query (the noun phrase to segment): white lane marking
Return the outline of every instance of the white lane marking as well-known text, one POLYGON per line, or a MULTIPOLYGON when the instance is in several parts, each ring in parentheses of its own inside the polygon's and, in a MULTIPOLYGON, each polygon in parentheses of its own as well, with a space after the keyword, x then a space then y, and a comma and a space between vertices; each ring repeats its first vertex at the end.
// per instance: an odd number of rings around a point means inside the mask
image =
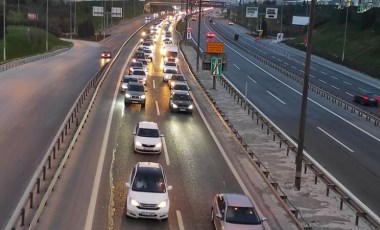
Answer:
POLYGON ((309 76, 313 78, 314 78, 316 77, 310 74, 309 76))
POLYGON ((327 75, 327 73, 322 71, 321 72, 322 74, 327 75))
POLYGON ((326 131, 319 127, 317 127, 317 128, 332 139, 338 143, 351 152, 355 152, 354 151, 345 145, 330 134, 326 132, 326 131))
POLYGON ((350 96, 355 96, 353 94, 346 92, 345 93, 350 96))
POLYGON ((155 101, 156 110, 157 112, 157 116, 160 116, 160 113, 158 103, 159 102, 155 101))
POLYGON ((351 83, 344 81, 345 84, 352 85, 351 83))
POLYGON ((279 101, 283 104, 287 104, 269 91, 266 92, 269 94, 279 101))
POLYGON ((155 84, 155 80, 153 80, 153 89, 157 88, 156 87, 155 84))
POLYGON ((357 88, 362 91, 368 91, 364 89, 359 87, 357 88))
POLYGON ((233 64, 239 71, 240 69, 237 65, 233 64))
POLYGON ((263 54, 267 55, 268 54, 264 51, 260 50, 263 54))
POLYGON ((302 69, 298 70, 303 73, 305 73, 302 69))
POLYGON ((256 81, 249 76, 247 75, 248 78, 255 83, 258 83, 256 81))
POLYGON ((165 139, 164 137, 163 137, 161 138, 162 142, 162 145, 164 153, 166 163, 169 167, 170 163, 169 157, 168 153, 165 139))
POLYGON ((292 65, 291 66, 292 68, 296 69, 298 68, 292 65))
POLYGON ((318 79, 320 82, 327 83, 327 82, 320 79, 318 79))
POLYGON ((338 78, 331 75, 328 76, 334 79, 338 80, 338 78))
POLYGON ((279 62, 283 62, 281 59, 277 58, 277 59, 279 62))
POLYGON ((332 87, 338 90, 339 90, 341 89, 333 85, 329 85, 332 87))
POLYGON ((272 55, 271 57, 274 59, 276 59, 276 57, 272 55))
POLYGON ((182 217, 181 212, 178 210, 176 210, 177 220, 178 220, 179 230, 185 230, 182 217))

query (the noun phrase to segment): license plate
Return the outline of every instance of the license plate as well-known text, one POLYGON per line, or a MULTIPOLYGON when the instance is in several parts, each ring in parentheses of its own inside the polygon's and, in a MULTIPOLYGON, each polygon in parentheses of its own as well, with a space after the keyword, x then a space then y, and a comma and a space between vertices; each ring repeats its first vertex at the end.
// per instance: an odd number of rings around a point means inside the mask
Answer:
POLYGON ((178 111, 186 111, 186 109, 181 109, 178 111))
POLYGON ((141 215, 146 216, 154 216, 155 214, 154 213, 146 212, 142 212, 141 215))

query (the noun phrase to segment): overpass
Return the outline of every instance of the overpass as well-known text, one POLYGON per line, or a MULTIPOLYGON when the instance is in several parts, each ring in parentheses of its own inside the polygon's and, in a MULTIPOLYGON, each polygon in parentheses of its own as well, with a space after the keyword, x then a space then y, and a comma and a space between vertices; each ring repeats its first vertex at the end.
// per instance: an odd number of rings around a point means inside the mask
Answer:
MULTIPOLYGON (((181 5, 184 7, 186 6, 187 0, 184 0, 180 1, 176 1, 156 2, 149 2, 144 5, 144 10, 147 12, 152 12, 152 8, 156 6, 157 7, 163 7, 170 6, 174 7, 175 6, 180 7, 181 5)), ((203 0, 202 3, 202 7, 210 7, 223 8, 227 6, 225 1, 215 1, 203 0)), ((194 7, 198 7, 198 1, 196 1, 192 4, 190 4, 194 7)))

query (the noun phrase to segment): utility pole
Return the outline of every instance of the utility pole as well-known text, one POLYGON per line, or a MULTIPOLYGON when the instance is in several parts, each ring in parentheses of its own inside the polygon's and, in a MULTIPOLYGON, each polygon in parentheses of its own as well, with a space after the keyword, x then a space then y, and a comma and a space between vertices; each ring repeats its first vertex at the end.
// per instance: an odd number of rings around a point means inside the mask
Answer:
POLYGON ((344 34, 343 45, 342 58, 342 62, 344 61, 345 55, 346 39, 347 32, 348 16, 348 3, 346 3, 346 11, 345 26, 344 34))
POLYGON ((314 22, 315 8, 316 0, 312 0, 310 8, 310 17, 308 26, 307 41, 307 48, 304 73, 303 89, 301 109, 299 130, 298 145, 296 159, 296 166, 295 185, 298 190, 300 190, 301 186, 302 161, 303 157, 304 143, 304 139, 306 120, 307 103, 308 93, 310 66, 311 56, 312 42, 313 26, 314 22))
POLYGON ((49 13, 48 0, 46 0, 46 48, 45 46, 47 52, 49 50, 48 47, 48 29, 49 19, 48 21, 49 13))
POLYGON ((200 34, 201 18, 201 10, 202 0, 199 0, 199 9, 198 26, 197 43, 197 55, 196 70, 199 71, 199 66, 200 50, 200 34))
POLYGON ((3 61, 6 61, 6 10, 5 12, 6 8, 6 0, 3 0, 3 37, 4 35, 3 40, 3 61))

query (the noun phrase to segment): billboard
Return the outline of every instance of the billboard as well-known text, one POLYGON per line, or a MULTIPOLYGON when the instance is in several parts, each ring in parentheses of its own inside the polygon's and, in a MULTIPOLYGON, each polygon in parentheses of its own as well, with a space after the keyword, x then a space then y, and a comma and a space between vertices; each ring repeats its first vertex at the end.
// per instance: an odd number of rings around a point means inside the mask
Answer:
POLYGON ((278 8, 266 8, 266 14, 265 18, 270 19, 277 19, 278 12, 278 8))
POLYGON ((293 16, 292 23, 294 25, 308 25, 309 23, 309 17, 301 16, 293 16))

